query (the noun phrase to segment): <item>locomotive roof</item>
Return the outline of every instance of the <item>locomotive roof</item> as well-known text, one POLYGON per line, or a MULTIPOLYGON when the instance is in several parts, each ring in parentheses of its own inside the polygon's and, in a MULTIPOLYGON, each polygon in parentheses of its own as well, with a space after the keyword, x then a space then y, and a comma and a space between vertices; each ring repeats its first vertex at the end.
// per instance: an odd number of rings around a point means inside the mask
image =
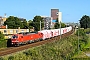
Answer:
POLYGON ((38 32, 20 32, 22 33, 17 33, 20 34, 26 35, 29 34, 36 34, 38 32))

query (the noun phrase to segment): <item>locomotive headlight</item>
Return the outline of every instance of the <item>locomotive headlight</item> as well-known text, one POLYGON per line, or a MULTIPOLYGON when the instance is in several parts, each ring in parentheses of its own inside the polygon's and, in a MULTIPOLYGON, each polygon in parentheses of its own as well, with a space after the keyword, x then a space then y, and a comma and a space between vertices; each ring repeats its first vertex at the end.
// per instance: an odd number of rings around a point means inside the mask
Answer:
POLYGON ((19 42, 17 39, 16 42, 19 42))

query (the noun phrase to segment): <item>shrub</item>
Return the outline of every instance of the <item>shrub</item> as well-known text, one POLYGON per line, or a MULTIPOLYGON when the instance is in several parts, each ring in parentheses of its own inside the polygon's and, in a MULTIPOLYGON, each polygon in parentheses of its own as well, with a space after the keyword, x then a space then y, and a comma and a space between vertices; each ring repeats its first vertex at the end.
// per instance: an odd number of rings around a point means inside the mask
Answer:
POLYGON ((1 56, 0 59, 0 60, 4 60, 1 56))
POLYGON ((0 40, 0 48, 6 47, 7 46, 7 42, 4 38, 4 40, 0 40))
POLYGON ((79 36, 85 36, 86 34, 84 29, 79 29, 76 31, 76 35, 79 36))
POLYGON ((0 31, 0 48, 5 47, 6 47, 7 44, 5 39, 4 38, 4 33, 3 35, 0 31))
POLYGON ((8 60, 14 60, 14 56, 10 56, 9 55, 8 60))

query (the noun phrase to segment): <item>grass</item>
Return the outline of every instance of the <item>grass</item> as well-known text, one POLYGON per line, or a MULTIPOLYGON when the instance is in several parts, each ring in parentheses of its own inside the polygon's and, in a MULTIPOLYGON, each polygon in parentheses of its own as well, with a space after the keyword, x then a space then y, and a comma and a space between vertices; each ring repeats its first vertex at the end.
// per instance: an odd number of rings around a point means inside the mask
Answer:
POLYGON ((76 58, 87 58, 87 54, 86 56, 85 52, 81 51, 78 51, 80 52, 72 57, 73 58, 75 59, 76 58))
POLYGON ((90 57, 87 56, 86 53, 90 53, 90 38, 90 34, 87 34, 87 35, 89 38, 88 37, 88 42, 85 46, 82 51, 80 51, 77 55, 76 53, 73 57, 72 56, 73 60, 77 59, 75 60, 90 60, 90 57))
POLYGON ((88 34, 89 38, 88 37, 88 42, 86 46, 83 48, 90 48, 90 34, 88 34))
POLYGON ((4 38, 4 40, 0 40, 0 49, 8 47, 7 46, 7 42, 4 38))

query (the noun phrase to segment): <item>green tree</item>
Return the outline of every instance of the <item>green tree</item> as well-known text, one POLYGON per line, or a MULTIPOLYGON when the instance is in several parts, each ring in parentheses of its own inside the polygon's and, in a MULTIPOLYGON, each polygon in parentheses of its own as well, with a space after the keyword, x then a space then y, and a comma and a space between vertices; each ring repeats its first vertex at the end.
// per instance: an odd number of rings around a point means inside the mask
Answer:
POLYGON ((32 29, 33 27, 33 21, 31 20, 29 20, 28 23, 29 28, 32 29))
POLYGON ((25 20, 22 22, 23 26, 24 29, 28 29, 29 28, 28 25, 27 21, 25 20))
POLYGON ((18 27, 23 28, 23 24, 22 23, 19 19, 19 18, 13 16, 9 16, 5 22, 4 21, 4 25, 7 25, 9 27, 7 28, 17 29, 18 27))
POLYGON ((81 28, 87 29, 85 28, 90 28, 90 17, 86 15, 85 15, 80 19, 80 22, 81 28))
MULTIPOLYGON (((43 22, 43 18, 40 16, 35 16, 33 20, 33 26, 35 29, 35 31, 39 31, 40 29, 40 21, 43 22)), ((41 28, 45 27, 44 26, 44 23, 41 23, 41 28)))
MULTIPOLYGON (((58 17, 54 26, 55 30, 56 29, 60 28, 60 23, 58 21, 58 17)), ((61 23, 61 28, 63 28, 67 26, 63 23, 61 23)))
POLYGON ((61 28, 63 28, 67 26, 63 23, 61 23, 61 28))
POLYGON ((59 23, 55 23, 54 28, 55 26, 55 30, 56 29, 60 28, 60 24, 59 23))
POLYGON ((56 29, 60 28, 60 25, 58 21, 58 17, 56 20, 56 22, 54 26, 55 30, 56 29))

